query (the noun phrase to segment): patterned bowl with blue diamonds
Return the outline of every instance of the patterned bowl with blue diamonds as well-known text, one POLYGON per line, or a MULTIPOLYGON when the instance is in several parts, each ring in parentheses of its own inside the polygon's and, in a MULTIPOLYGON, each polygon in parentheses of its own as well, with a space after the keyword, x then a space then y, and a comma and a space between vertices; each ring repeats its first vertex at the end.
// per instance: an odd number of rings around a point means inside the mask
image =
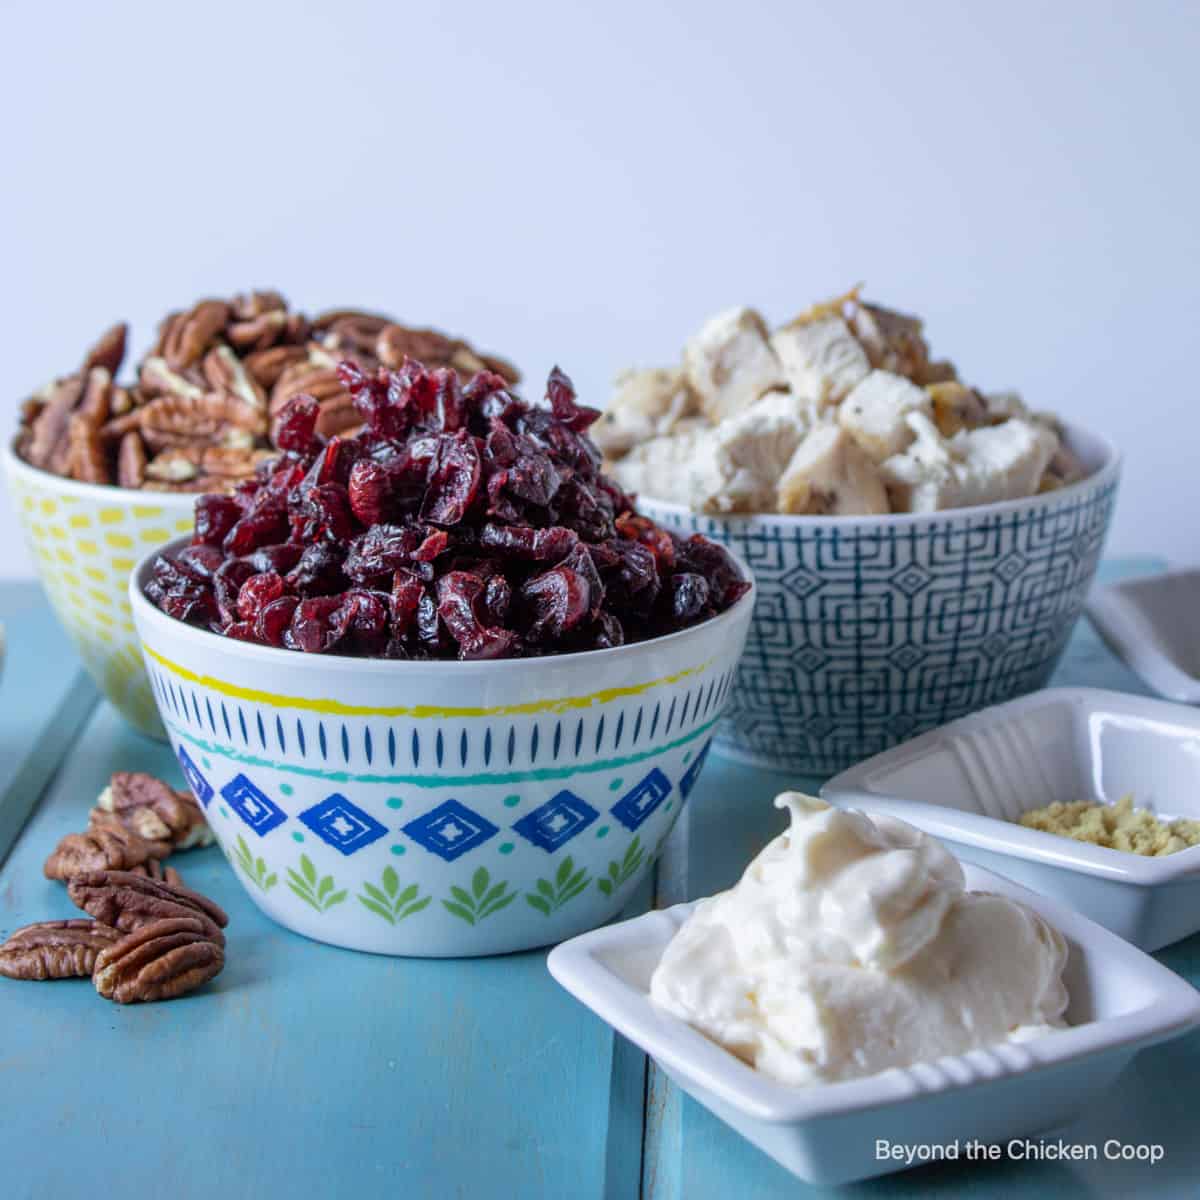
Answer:
POLYGON ((305 654, 243 643, 180 623, 157 610, 142 594, 155 554, 134 569, 128 592, 152 690, 173 748, 228 860, 252 899, 268 916, 302 935, 350 948, 388 954, 441 957, 504 953, 557 942, 610 920, 623 908, 652 863, 696 783, 732 684, 750 624, 754 590, 709 622, 662 638, 605 651, 492 662, 407 662, 305 654))
POLYGON ((931 514, 854 517, 763 515, 716 518, 640 495, 638 510, 679 534, 702 533, 740 555, 753 569, 758 599, 745 652, 716 740, 721 753, 756 765, 825 777, 941 724, 1044 686, 1059 660, 1091 586, 1114 508, 1121 458, 1106 439, 1066 426, 1064 439, 1090 473, 1077 484, 1024 499, 931 514))

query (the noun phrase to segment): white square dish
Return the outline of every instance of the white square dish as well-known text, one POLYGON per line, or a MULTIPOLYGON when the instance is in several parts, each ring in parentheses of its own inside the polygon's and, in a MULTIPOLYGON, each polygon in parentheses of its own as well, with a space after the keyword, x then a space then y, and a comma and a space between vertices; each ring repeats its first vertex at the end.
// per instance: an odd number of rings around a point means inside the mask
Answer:
POLYGON ((1075 908, 1142 949, 1155 950, 1200 930, 1200 847, 1147 858, 1016 825, 1021 813, 1058 801, 1094 800, 1110 804, 1131 793, 1137 807, 1150 807, 1162 817, 1200 819, 1200 712, 1184 706, 1098 689, 1066 688, 1046 690, 973 714, 874 757, 834 777, 822 789, 822 798, 837 806, 890 813, 941 839, 963 860, 985 866, 1075 908))
POLYGON ((549 955, 548 969, 564 988, 657 1061, 682 1089, 797 1176, 813 1183, 836 1184, 897 1171, 903 1164, 876 1152, 877 1139, 900 1145, 999 1142, 1065 1125, 1110 1084, 1139 1049, 1177 1036, 1200 1024, 1200 994, 1172 972, 1081 915, 981 868, 965 865, 967 887, 1006 895, 1031 907, 1062 932, 1071 950, 1065 978, 1070 993, 1069 1028, 1020 1044, 1006 1044, 845 1082, 793 1088, 764 1076, 650 1000, 648 983, 665 947, 695 905, 686 904, 590 932, 560 945, 549 955))
POLYGON ((1099 590, 1088 602, 1086 612, 1108 644, 1155 692, 1168 699, 1191 704, 1200 703, 1200 570, 1190 569, 1125 580, 1099 590))

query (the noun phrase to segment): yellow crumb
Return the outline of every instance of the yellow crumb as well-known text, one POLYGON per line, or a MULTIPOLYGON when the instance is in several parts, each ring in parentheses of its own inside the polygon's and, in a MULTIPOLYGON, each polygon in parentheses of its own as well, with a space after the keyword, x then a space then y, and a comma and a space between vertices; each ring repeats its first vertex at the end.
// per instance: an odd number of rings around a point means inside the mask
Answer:
POLYGON ((1200 821, 1184 819, 1164 823, 1148 810, 1134 808, 1132 795, 1126 795, 1113 805, 1088 801, 1066 803, 1058 802, 1022 814, 1018 821, 1022 826, 1071 838, 1075 840, 1143 856, 1161 856, 1200 845, 1200 821))

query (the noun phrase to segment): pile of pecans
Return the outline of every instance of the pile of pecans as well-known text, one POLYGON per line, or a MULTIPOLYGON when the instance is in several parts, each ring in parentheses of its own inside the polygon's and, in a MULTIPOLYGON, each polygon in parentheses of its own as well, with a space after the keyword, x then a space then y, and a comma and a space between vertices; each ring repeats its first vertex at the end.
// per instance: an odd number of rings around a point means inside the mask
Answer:
POLYGON ((432 330, 406 327, 385 316, 348 309, 331 311, 312 319, 292 309, 277 291, 255 291, 224 300, 205 299, 162 320, 156 342, 137 367, 135 381, 125 385, 116 382, 126 354, 128 326, 116 324, 92 348, 77 371, 48 385, 24 403, 17 445, 19 455, 35 467, 84 482, 155 491, 200 493, 228 491, 274 453, 277 418, 292 397, 303 394, 315 397, 320 407, 319 428, 324 436, 350 432, 362 423, 336 371, 338 362, 349 357, 367 369, 401 366, 406 356, 454 369, 466 382, 485 369, 514 384, 520 377, 510 364, 432 330))
POLYGON ((87 832, 65 836, 45 863, 45 877, 66 882, 69 898, 90 917, 34 923, 16 931, 0 946, 0 974, 13 979, 39 981, 90 976, 99 995, 122 1004, 175 998, 214 978, 223 968, 227 916, 215 902, 185 886, 177 870, 162 863, 171 852, 211 844, 214 838, 194 798, 145 773, 117 772, 90 813, 87 832))

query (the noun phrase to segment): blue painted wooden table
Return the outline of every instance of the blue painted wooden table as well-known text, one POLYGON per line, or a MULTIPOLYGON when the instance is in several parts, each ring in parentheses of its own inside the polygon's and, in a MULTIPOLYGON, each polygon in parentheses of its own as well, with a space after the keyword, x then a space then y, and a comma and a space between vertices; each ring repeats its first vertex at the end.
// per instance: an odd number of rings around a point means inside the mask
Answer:
MULTIPOLYGON (((217 851, 211 848, 180 860, 189 882, 218 900, 231 915, 227 970, 213 985, 178 1002, 122 1008, 99 999, 85 981, 37 985, 0 982, 0 1197, 72 1200, 107 1188, 187 1198, 221 1196, 555 1198, 593 1197, 698 1200, 826 1194, 802 1185, 680 1093, 637 1051, 558 989, 546 973, 544 952, 470 961, 393 960, 361 955, 306 941, 271 924, 251 905, 217 851)), ((40 865, 59 836, 84 825, 87 810, 112 769, 146 769, 182 782, 169 750, 128 730, 83 677, 33 584, 0 586, 0 618, 9 628, 9 660, 0 681, 0 935, 31 921, 74 915, 61 886, 43 879, 40 865)), ((1155 1167, 1096 1162, 927 1167, 827 1194, 873 1196, 1079 1196, 1200 1196, 1200 1034, 1142 1054, 1120 1080, 1064 1138, 1074 1142, 1161 1142, 1167 1158, 1155 1167)), ((821 783, 741 768, 714 755, 654 876, 633 907, 672 903, 727 886, 783 821, 769 800, 787 785, 815 790, 821 783)), ((1145 690, 1082 623, 1056 682, 1145 690)), ((1200 982, 1199 937, 1167 949, 1160 959, 1194 982, 1200 982)), ((1145 560, 1107 565, 1109 576, 1155 569, 1145 560)))

